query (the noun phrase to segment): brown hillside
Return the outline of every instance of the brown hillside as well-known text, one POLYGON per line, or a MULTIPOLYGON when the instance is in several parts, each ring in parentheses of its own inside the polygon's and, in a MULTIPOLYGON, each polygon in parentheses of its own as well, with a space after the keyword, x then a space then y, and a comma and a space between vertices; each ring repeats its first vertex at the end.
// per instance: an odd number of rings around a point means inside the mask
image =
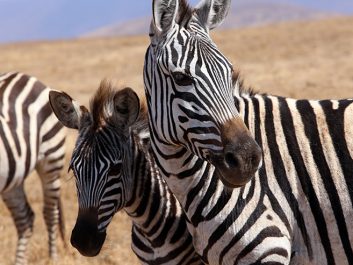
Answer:
MULTIPOLYGON (((222 24, 220 28, 225 28, 229 29, 272 24, 287 21, 303 21, 333 16, 335 13, 327 12, 322 12, 302 6, 288 3, 280 0, 237 0, 232 3, 231 8, 227 17, 226 21, 222 24)), ((148 31, 151 19, 150 16, 146 16, 120 23, 107 25, 83 34, 82 37, 102 37, 115 36, 138 35, 148 31)))
MULTIPOLYGON (((259 91, 300 98, 332 98, 353 97, 353 18, 338 18, 329 20, 295 23, 285 23, 267 27, 217 32, 214 36, 214 40, 233 63, 235 67, 241 70, 246 83, 259 91)), ((0 46, 0 72, 13 71, 22 71, 36 76, 47 84, 54 88, 66 91, 75 98, 86 104, 103 77, 113 78, 121 86, 128 85, 143 93, 142 70, 145 50, 148 44, 148 37, 139 37, 27 43, 0 46)), ((68 240, 68 248, 64 249, 60 243, 60 259, 58 263, 67 265, 78 264, 82 265, 95 264, 137 264, 137 260, 130 249, 130 227, 128 218, 123 213, 116 216, 109 230, 107 244, 99 257, 89 259, 81 257, 70 245, 68 240)), ((48 265, 46 239, 46 232, 42 218, 40 188, 37 178, 34 174, 26 183, 31 203, 36 213, 35 231, 30 246, 30 264, 48 265)), ((13 261, 15 249, 16 233, 8 212, 1 201, 0 206, 0 231, 2 238, 0 245, 1 264, 8 265, 13 261)), ((77 204, 73 178, 64 171, 63 184, 63 193, 67 232, 67 239, 69 239, 76 217, 77 204)), ((76 134, 70 130, 69 154, 76 134)))

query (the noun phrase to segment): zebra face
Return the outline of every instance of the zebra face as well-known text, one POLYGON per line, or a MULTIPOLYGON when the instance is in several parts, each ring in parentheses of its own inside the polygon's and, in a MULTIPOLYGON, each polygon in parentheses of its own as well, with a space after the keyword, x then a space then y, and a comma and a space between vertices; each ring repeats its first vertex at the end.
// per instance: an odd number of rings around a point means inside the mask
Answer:
POLYGON ((123 208, 128 199, 130 184, 130 179, 129 164, 125 165, 123 161, 129 161, 123 158, 128 156, 129 152, 124 147, 130 144, 128 139, 123 135, 119 135, 115 128, 105 127, 100 129, 92 135, 88 135, 85 133, 92 133, 90 128, 79 135, 76 147, 73 153, 70 166, 74 173, 77 191, 79 207, 79 211, 76 223, 72 232, 71 241, 72 245, 80 251, 80 253, 86 256, 96 256, 100 251, 105 239, 106 229, 110 223, 115 213, 123 208))
POLYGON ((149 102, 150 123, 159 141, 171 146, 182 146, 200 158, 208 161, 215 166, 223 183, 230 187, 242 186, 250 180, 259 167, 262 155, 259 147, 240 118, 232 95, 233 85, 232 75, 233 71, 232 66, 225 56, 220 52, 209 36, 209 30, 221 23, 229 8, 230 2, 225 0, 203 1, 196 9, 192 9, 182 0, 154 0, 153 5, 153 21, 151 27, 151 44, 146 56, 144 76, 147 98, 149 102))
POLYGON ((110 85, 103 82, 91 102, 90 113, 85 107, 81 107, 66 94, 57 92, 50 92, 50 102, 55 114, 66 127, 78 129, 79 135, 72 156, 70 166, 75 176, 79 208, 77 220, 71 236, 71 243, 83 256, 95 256, 99 254, 106 237, 106 229, 116 212, 123 208, 131 195, 132 183, 131 169, 132 163, 130 128, 138 116, 139 110, 139 101, 137 95, 130 89, 125 89, 115 93, 110 90, 110 85))

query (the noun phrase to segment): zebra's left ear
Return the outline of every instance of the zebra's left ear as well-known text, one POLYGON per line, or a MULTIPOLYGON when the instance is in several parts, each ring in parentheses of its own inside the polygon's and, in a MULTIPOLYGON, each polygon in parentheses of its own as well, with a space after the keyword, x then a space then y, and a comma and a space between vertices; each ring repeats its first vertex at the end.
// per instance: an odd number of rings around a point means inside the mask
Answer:
POLYGON ((72 129, 79 129, 80 125, 80 121, 83 114, 83 112, 88 112, 88 110, 82 106, 79 106, 69 95, 64 92, 54 91, 49 91, 49 99, 51 107, 54 113, 60 122, 65 126, 72 129))
POLYGON ((137 119, 139 114, 140 108, 140 102, 139 98, 135 92, 130 88, 125 88, 115 93, 114 99, 114 109, 112 117, 115 126, 124 130, 124 131, 128 131, 128 129, 137 119))
POLYGON ((152 8, 153 12, 153 20, 155 28, 161 33, 165 33, 174 25, 176 16, 178 11, 179 0, 153 0, 153 4, 152 8))
POLYGON ((215 28, 221 24, 223 22, 227 15, 230 9, 231 4, 231 0, 203 0, 197 5, 196 9, 196 13, 197 13, 201 23, 208 29, 211 30, 215 28))

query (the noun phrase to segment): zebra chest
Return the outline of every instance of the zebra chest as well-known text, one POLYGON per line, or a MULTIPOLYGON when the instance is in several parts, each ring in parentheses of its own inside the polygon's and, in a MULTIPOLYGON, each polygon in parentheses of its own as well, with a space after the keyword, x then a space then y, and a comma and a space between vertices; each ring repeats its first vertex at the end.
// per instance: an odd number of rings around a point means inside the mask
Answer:
MULTIPOLYGON (((258 196, 254 195, 253 199, 245 202, 237 194, 233 193, 231 198, 228 198, 227 203, 220 208, 216 215, 212 209, 208 212, 204 211, 201 220, 189 214, 191 223, 188 228, 193 238, 193 242, 196 252, 209 264, 252 264, 261 259, 266 253, 272 252, 274 256, 273 261, 285 262, 290 256, 291 250, 291 235, 287 228, 271 205, 269 199, 265 196, 258 196), (278 251, 281 255, 275 255, 278 251), (235 259, 238 262, 234 263, 235 259)), ((221 196, 220 201, 227 199, 221 196)))

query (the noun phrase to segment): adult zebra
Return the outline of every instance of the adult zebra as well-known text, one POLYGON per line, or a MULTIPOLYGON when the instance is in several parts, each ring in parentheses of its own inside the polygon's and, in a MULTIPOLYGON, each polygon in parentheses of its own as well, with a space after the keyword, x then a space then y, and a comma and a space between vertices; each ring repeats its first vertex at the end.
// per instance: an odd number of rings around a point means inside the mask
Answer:
POLYGON ((0 190, 3 200, 11 213, 17 229, 18 239, 15 264, 18 265, 27 263, 26 251, 28 242, 33 229, 34 214, 27 200, 24 190, 24 182, 27 175, 35 169, 41 179, 44 196, 44 203, 43 212, 49 236, 49 253, 52 258, 56 258, 57 254, 56 243, 58 225, 62 237, 64 240, 64 229, 63 216, 60 199, 60 172, 64 164, 64 154, 65 130, 52 111, 49 104, 48 95, 50 89, 35 78, 21 73, 7 73, 0 76, 0 190))
POLYGON ((138 96, 129 88, 118 91, 114 91, 109 83, 102 82, 91 103, 91 112, 71 99, 66 93, 51 91, 50 96, 51 106, 59 119, 67 127, 79 130, 79 134, 71 160, 70 167, 74 173, 76 181, 79 207, 79 211, 77 220, 71 236, 71 244, 86 256, 93 256, 98 255, 105 240, 106 229, 116 212, 123 209, 130 217, 133 223, 132 230, 132 249, 143 264, 202 264, 193 247, 191 235, 187 232, 186 219, 178 202, 162 179, 150 154, 147 112, 143 107, 139 113, 140 106, 138 96))
MULTIPOLYGON (((313 101, 288 99, 243 92, 238 77, 232 78, 232 67, 210 39, 209 30, 215 27, 226 17, 231 0, 203 1, 193 10, 183 0, 153 0, 153 19, 150 32, 151 42, 145 57, 144 79, 150 120, 152 149, 161 172, 171 190, 179 200, 191 223, 188 227, 193 237, 195 249, 208 264, 350 264, 353 260, 352 246, 353 240, 353 209, 352 205, 353 189, 353 100, 331 101, 313 101), (243 167, 241 157, 248 148, 246 142, 239 141, 246 146, 232 155, 227 154, 230 145, 221 148, 224 137, 219 116, 228 119, 233 115, 242 118, 263 151, 263 164, 254 179, 239 189, 228 190, 235 185, 219 171, 219 163, 230 164, 234 167, 243 167), (235 104, 240 113, 232 109, 235 104), (230 96, 234 88, 234 98, 230 96)), ((250 155, 247 159, 258 161, 250 155)))

